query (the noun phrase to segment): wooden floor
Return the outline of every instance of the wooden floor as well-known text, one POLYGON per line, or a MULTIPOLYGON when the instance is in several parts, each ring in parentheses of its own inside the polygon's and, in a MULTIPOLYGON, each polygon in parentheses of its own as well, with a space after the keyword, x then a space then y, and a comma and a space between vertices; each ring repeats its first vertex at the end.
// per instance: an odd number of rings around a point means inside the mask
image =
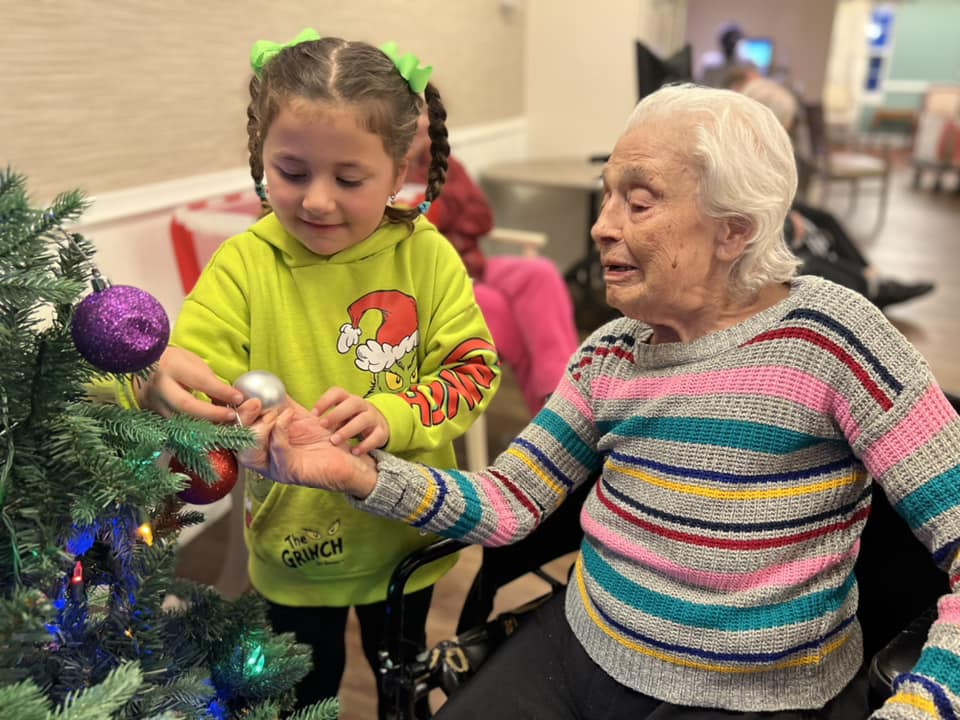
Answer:
MULTIPOLYGON (((909 170, 901 169, 896 175, 884 230, 872 238, 863 233, 858 238, 867 255, 881 271, 905 279, 930 279, 938 285, 931 295, 890 309, 887 315, 927 358, 937 379, 946 390, 960 393, 960 214, 960 194, 911 190, 909 170)), ((459 563, 437 584, 428 629, 428 640, 431 645, 452 636, 464 596, 479 563, 476 547, 463 552, 459 563)), ((341 690, 342 720, 368 720, 376 717, 373 677, 361 654, 353 617, 348 632, 348 665, 341 690)), ((501 390, 488 412, 491 457, 501 450, 527 420, 524 405, 515 382, 508 370, 501 390)), ((179 572, 184 576, 212 583, 224 553, 225 521, 214 523, 182 551, 179 572)), ((511 608, 544 592, 545 584, 530 575, 513 583, 498 593, 495 610, 511 608)), ((857 213, 845 219, 854 234, 871 226, 876 205, 873 197, 864 192, 857 213)), ((839 192, 827 199, 826 206, 843 213, 847 196, 839 192)), ((553 566, 554 574, 562 574, 571 560, 568 556, 553 566)), ((442 695, 430 698, 435 706, 442 702, 442 695)))

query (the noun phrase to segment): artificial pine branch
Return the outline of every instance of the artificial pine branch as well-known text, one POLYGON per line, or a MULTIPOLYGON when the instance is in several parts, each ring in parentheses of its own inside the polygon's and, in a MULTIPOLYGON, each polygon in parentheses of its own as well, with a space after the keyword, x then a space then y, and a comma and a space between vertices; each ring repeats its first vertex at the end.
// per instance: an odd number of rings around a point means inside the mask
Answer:
MULTIPOLYGON (((184 482, 164 467, 162 455, 170 452, 209 483, 216 479, 206 457, 213 448, 241 449, 252 442, 250 431, 185 417, 166 418, 96 400, 97 394, 109 396, 126 378, 102 373, 82 358, 74 347, 71 326, 74 308, 98 273, 91 261, 95 248, 84 238, 63 228, 81 215, 86 203, 79 192, 63 193, 44 209, 30 206, 23 177, 9 170, 0 173, 0 720, 13 713, 17 720, 101 720, 168 720, 174 717, 275 719, 289 708, 294 685, 310 667, 309 651, 287 635, 274 635, 268 628, 262 599, 252 595, 228 604, 213 589, 175 580, 175 534, 185 524, 203 519, 201 514, 184 512, 175 494, 184 482), (163 599, 172 589, 185 599, 184 610, 164 611, 163 599)), ((335 717, 329 703, 301 719, 335 717)))

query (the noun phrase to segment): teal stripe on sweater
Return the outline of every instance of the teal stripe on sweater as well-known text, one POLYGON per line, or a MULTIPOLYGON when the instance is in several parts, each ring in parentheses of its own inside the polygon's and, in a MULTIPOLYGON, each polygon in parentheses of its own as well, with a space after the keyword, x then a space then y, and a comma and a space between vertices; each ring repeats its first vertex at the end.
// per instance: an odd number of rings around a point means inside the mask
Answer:
POLYGON ((923 485, 905 497, 895 505, 895 509, 907 522, 912 529, 919 528, 939 514, 949 509, 960 506, 960 466, 955 466, 932 478, 923 485))
POLYGON ((594 449, 584 442, 568 423, 556 413, 547 409, 543 409, 534 418, 533 423, 546 431, 576 460, 584 466, 590 468, 596 467, 599 461, 599 455, 594 449))
POLYGON ((584 542, 581 547, 585 570, 613 597, 632 608, 678 624, 733 632, 768 629, 821 620, 824 614, 837 611, 852 590, 855 581, 852 572, 842 586, 807 594, 787 602, 753 607, 737 607, 722 605, 693 603, 656 592, 640 585, 619 573, 596 553, 589 543, 584 542))
POLYGON ((942 686, 947 687, 954 696, 960 696, 960 657, 945 649, 937 647, 925 647, 922 652, 920 659, 912 672, 919 674, 932 679, 942 686))
POLYGON ((617 422, 598 421, 598 426, 602 434, 610 433, 625 437, 665 440, 678 443, 688 443, 718 446, 781 455, 788 454, 826 442, 839 442, 834 439, 828 439, 767 424, 735 420, 689 417, 675 417, 651 418, 640 416, 633 416, 625 420, 617 422))
POLYGON ((448 475, 454 479, 463 496, 465 504, 464 510, 449 531, 456 537, 461 537, 466 535, 475 528, 481 519, 482 513, 481 503, 475 488, 465 477, 461 471, 449 470, 448 475))

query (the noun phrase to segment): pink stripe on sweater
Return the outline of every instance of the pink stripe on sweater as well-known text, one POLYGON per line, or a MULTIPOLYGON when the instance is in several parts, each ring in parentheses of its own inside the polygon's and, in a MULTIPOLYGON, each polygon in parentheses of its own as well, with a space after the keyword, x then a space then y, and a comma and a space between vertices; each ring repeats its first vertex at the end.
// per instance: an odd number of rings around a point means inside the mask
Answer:
POLYGON ((903 419, 899 423, 864 452, 863 461, 869 472, 875 476, 880 475, 924 445, 957 415, 937 386, 931 386, 903 419))
POLYGON ((799 585, 830 568, 856 556, 859 548, 859 539, 848 553, 816 557, 764 568, 756 573, 720 573, 700 571, 681 566, 634 543, 601 525, 585 509, 581 514, 581 523, 585 533, 596 538, 602 544, 622 555, 638 562, 645 566, 667 574, 685 583, 718 591, 739 591, 762 587, 787 587, 799 585))
POLYGON ((484 473, 480 473, 478 477, 482 489, 494 510, 498 522, 495 529, 489 538, 501 541, 497 544, 506 544, 514 540, 517 530, 518 522, 506 498, 497 485, 484 473))
POLYGON ((561 380, 553 394, 555 394, 571 403, 581 415, 585 417, 589 422, 593 422, 593 413, 591 408, 584 400, 576 388, 565 375, 561 380))
POLYGON ((942 598, 938 601, 938 621, 956 625, 960 625, 960 598, 954 595, 949 595, 942 598))
POLYGON ((860 434, 860 429, 850 414, 848 401, 833 388, 810 374, 785 366, 760 366, 670 377, 636 378, 628 381, 603 376, 595 380, 592 389, 593 397, 599 400, 632 399, 650 399, 672 394, 692 397, 725 394, 763 395, 777 397, 797 403, 813 411, 835 418, 849 442, 853 443, 860 434))

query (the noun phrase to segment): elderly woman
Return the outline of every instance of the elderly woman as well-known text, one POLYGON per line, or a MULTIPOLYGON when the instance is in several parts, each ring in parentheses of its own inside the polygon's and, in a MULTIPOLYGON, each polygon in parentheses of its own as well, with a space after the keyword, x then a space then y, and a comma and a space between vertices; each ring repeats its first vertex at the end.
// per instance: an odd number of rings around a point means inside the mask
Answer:
MULTIPOLYGON (((715 718, 828 718, 847 720, 867 716, 854 563, 875 480, 951 578, 960 573, 960 422, 920 356, 865 297, 819 277, 794 277, 797 263, 784 244, 781 231, 797 184, 790 139, 770 110, 733 91, 674 85, 650 95, 636 107, 604 170, 604 200, 593 234, 603 261, 608 302, 624 313, 583 342, 545 408, 489 469, 478 473, 442 472, 379 453, 358 456, 301 407, 266 414, 259 423, 264 444, 242 460, 282 481, 349 493, 360 508, 484 546, 511 543, 531 532, 574 488, 599 474, 581 513, 584 538, 565 597, 541 609, 440 712, 444 718, 715 718)), ((960 596, 945 596, 922 658, 875 718, 954 717, 960 710, 960 596)))

